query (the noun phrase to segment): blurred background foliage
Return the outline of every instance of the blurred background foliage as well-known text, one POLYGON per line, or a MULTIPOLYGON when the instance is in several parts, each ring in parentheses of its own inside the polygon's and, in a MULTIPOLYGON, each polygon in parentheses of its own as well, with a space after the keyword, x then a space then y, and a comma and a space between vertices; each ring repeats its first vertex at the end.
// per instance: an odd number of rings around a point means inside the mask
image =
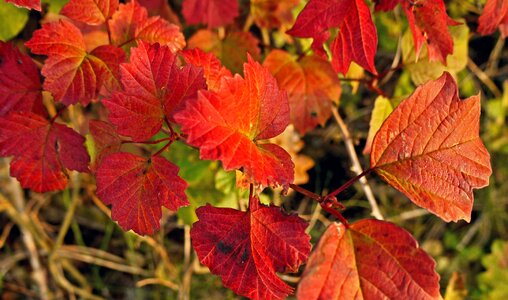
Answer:
MULTIPOLYGON (((41 295, 57 298, 172 299, 237 299, 233 293, 223 288, 220 279, 201 266, 192 250, 190 238, 191 224, 196 221, 195 208, 210 203, 216 206, 246 208, 247 196, 239 174, 224 171, 219 162, 201 161, 197 150, 176 142, 166 156, 181 168, 180 175, 190 184, 187 192, 192 206, 178 210, 176 214, 165 211, 160 232, 150 237, 142 237, 130 232, 124 232, 109 218, 110 210, 95 196, 93 179, 88 175, 72 174, 72 183, 65 192, 40 194, 22 190, 16 180, 9 177, 8 160, 0 159, 0 293, 3 299, 37 298, 41 295)), ((421 83, 438 77, 445 69, 457 78, 462 98, 481 93, 483 107, 481 134, 492 157, 493 173, 488 187, 475 192, 475 204, 471 223, 447 223, 412 204, 407 198, 374 176, 367 178, 385 218, 410 231, 421 245, 436 260, 445 299, 508 299, 508 46, 497 32, 489 37, 476 34, 477 20, 485 1, 469 0, 446 0, 449 16, 463 24, 450 27, 454 40, 454 54, 448 57, 447 66, 428 62, 425 49, 416 61, 407 23, 399 7, 392 12, 374 14, 379 40, 376 63, 379 70, 395 69, 375 85, 383 92, 382 97, 372 89, 370 77, 357 65, 342 79, 342 93, 339 110, 352 136, 352 140, 364 168, 368 167, 369 157, 361 154, 369 137, 391 111, 421 83)), ((233 26, 212 31, 199 26, 183 26, 189 45, 203 47, 219 56, 231 70, 240 71, 246 50, 261 61, 272 48, 283 48, 294 54, 309 48, 311 40, 294 41, 284 33, 291 25, 292 20, 286 17, 280 27, 268 28, 263 25, 264 6, 256 6, 260 1, 241 0, 241 14, 233 26)), ((297 183, 319 194, 335 189, 354 176, 342 132, 333 118, 323 127, 319 127, 300 138, 290 127, 279 141, 292 155, 297 165, 297 183)), ((11 40, 20 46, 29 38, 40 22, 53 19, 67 0, 44 0, 44 14, 17 8, 0 0, 0 40, 11 40)), ((281 190, 267 190, 263 192, 263 201, 283 205, 287 211, 295 211, 310 224, 308 229, 314 244, 333 218, 312 201, 294 193, 284 196, 281 190)), ((346 208, 343 215, 351 221, 370 217, 371 209, 359 184, 339 196, 346 208)), ((165 16, 175 22, 184 22, 180 13, 181 1, 160 2, 172 11, 165 16)), ((303 8, 305 1, 286 1, 294 16, 303 8)), ((299 277, 295 275, 282 278, 295 286, 299 277)), ((79 116, 80 107, 72 107, 70 115, 79 116)))

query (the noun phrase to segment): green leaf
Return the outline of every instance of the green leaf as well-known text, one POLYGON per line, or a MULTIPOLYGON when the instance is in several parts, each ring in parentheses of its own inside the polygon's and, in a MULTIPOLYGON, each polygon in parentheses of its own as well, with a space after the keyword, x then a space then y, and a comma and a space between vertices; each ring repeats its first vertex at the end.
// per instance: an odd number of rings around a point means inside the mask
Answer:
POLYGON ((486 271, 478 276, 478 281, 481 292, 482 290, 482 295, 481 299, 500 300, 508 299, 508 289, 506 288, 508 285, 508 242, 506 241, 497 240, 492 245, 492 253, 486 256, 482 259, 482 263, 486 270, 486 271))
POLYGON ((0 20, 2 20, 2 24, 0 27, 0 41, 7 41, 13 38, 18 35, 25 26, 28 20, 28 15, 29 11, 26 9, 17 7, 12 4, 0 1, 0 20))
POLYGON ((42 0, 42 3, 46 3, 50 5, 49 6, 48 11, 53 13, 58 14, 63 7, 69 0, 42 0))
POLYGON ((178 218, 185 224, 190 225, 197 221, 195 210, 199 207, 209 203, 217 207, 226 207, 237 208, 237 196, 235 172, 225 172, 216 161, 201 160, 199 157, 199 151, 184 144, 177 141, 171 145, 167 158, 174 163, 180 168, 179 174, 189 185, 185 192, 191 205, 178 209, 178 218))
POLYGON ((417 85, 419 85, 430 80, 436 80, 443 72, 447 71, 455 76, 459 72, 467 66, 468 54, 468 43, 469 29, 463 20, 457 20, 463 24, 449 27, 450 32, 452 36, 454 44, 453 54, 448 56, 446 66, 436 61, 430 62, 428 58, 427 49, 423 47, 420 56, 417 61, 415 55, 413 39, 410 31, 408 30, 404 35, 402 41, 402 47, 403 59, 406 70, 410 73, 412 81, 417 85))

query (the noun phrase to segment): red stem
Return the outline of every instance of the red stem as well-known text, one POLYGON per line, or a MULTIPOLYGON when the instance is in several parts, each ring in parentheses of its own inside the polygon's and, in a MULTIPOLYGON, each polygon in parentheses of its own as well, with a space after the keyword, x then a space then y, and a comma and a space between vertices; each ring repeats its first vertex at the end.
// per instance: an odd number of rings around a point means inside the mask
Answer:
POLYGON ((253 206, 253 199, 254 189, 254 185, 251 183, 249 186, 249 205, 248 210, 252 210, 251 209, 253 206))
POLYGON ((360 174, 353 178, 348 181, 340 187, 326 196, 325 199, 330 199, 336 196, 348 188, 357 181, 368 174, 374 170, 371 168, 370 168, 364 171, 360 174))
POLYGON ((319 202, 322 202, 322 197, 302 187, 292 184, 291 184, 288 186, 297 192, 307 197, 319 202))
POLYGON ((164 146, 158 151, 154 154, 151 156, 154 157, 160 154, 170 146, 173 142, 173 140, 169 140, 167 144, 164 146))
POLYGON ((337 217, 340 221, 342 223, 347 227, 349 226, 347 221, 337 209, 334 208, 344 209, 344 206, 338 202, 336 198, 332 196, 331 197, 325 196, 326 197, 320 196, 306 189, 290 183, 290 187, 297 192, 302 194, 307 197, 319 203, 324 210, 337 217))
POLYGON ((341 223, 347 228, 349 228, 349 224, 348 222, 341 213, 334 209, 329 206, 323 204, 321 205, 324 210, 338 218, 341 223))
POLYGON ((148 141, 139 142, 131 141, 123 141, 120 143, 125 144, 135 143, 140 144, 150 144, 150 145, 154 144, 158 144, 165 141, 170 141, 173 139, 170 137, 166 137, 168 138, 158 139, 160 140, 148 141))

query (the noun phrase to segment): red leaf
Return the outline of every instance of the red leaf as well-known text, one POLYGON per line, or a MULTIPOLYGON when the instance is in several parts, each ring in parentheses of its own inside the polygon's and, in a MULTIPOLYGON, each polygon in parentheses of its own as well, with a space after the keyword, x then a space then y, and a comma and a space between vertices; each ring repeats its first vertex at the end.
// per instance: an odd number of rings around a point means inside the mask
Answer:
POLYGON ((294 25, 287 33, 294 36, 304 38, 314 38, 313 47, 316 48, 321 48, 322 44, 328 39, 329 35, 328 30, 331 28, 340 27, 343 23, 350 10, 353 5, 354 0, 310 0, 298 16, 294 25))
POLYGON ((35 64, 29 56, 21 53, 16 47, 9 43, 0 42, 0 83, 0 116, 3 116, 12 111, 29 111, 42 115, 47 114, 42 103, 42 93, 39 72, 35 64))
POLYGON ((208 28, 215 28, 229 24, 233 22, 234 18, 238 16, 238 9, 239 9, 237 0, 184 0, 182 4, 182 14, 184 15, 185 19, 188 24, 208 24, 208 28))
POLYGON ((103 45, 95 48, 88 56, 92 62, 96 63, 95 72, 98 79, 97 82, 101 84, 100 95, 105 96, 109 96, 113 92, 120 88, 120 84, 119 80, 120 76, 120 66, 126 59, 125 52, 120 48, 109 45, 103 45))
POLYGON ((373 23, 369 7, 365 4, 364 0, 310 0, 298 17, 293 27, 288 33, 294 36, 301 37, 310 37, 314 39, 313 44, 314 50, 323 55, 322 44, 328 39, 329 35, 328 29, 337 27, 340 30, 332 46, 332 62, 335 69, 341 73, 346 74, 349 68, 351 61, 355 61, 361 66, 373 74, 377 74, 374 63, 374 58, 377 46, 377 37, 376 28, 373 23))
POLYGON ((153 45, 141 42, 139 47, 131 49, 130 63, 121 65, 121 80, 123 89, 102 102, 110 111, 109 118, 110 122, 117 126, 118 133, 131 137, 136 141, 146 141, 160 130, 165 116, 171 118, 174 110, 182 101, 189 98, 196 97, 198 90, 206 88, 202 70, 191 66, 187 66, 181 69, 177 65, 177 59, 169 47, 157 44, 153 45))
POLYGON ((0 156, 14 156, 10 166, 11 176, 16 177, 24 188, 29 188, 37 192, 42 192, 62 190, 66 187, 68 179, 67 169, 83 172, 88 172, 89 156, 83 144, 85 140, 82 136, 66 126, 59 124, 51 124, 41 116, 28 112, 14 112, 0 119, 0 156))
POLYGON ((29 9, 33 9, 39 11, 41 11, 41 1, 39 0, 5 0, 6 2, 11 3, 19 7, 21 7, 29 9))
POLYGON ((203 67, 204 74, 208 88, 208 90, 217 91, 220 87, 221 82, 222 78, 229 78, 233 76, 230 71, 224 67, 215 55, 211 53, 207 53, 197 48, 195 49, 185 50, 183 53, 184 58, 186 63, 199 67, 203 67))
POLYGON ((396 108, 380 128, 373 141, 371 156, 371 167, 387 182, 405 194, 416 204, 430 211, 446 221, 470 220, 473 203, 473 189, 487 186, 491 175, 490 156, 482 142, 479 135, 480 97, 474 96, 462 101, 459 97, 456 83, 450 74, 446 73, 437 80, 429 82, 417 88, 413 94, 396 108))
POLYGON ((111 37, 113 45, 123 46, 133 42, 137 42, 144 41, 152 44, 157 43, 170 47, 173 52, 180 50, 185 46, 185 40, 183 35, 180 31, 179 27, 159 17, 152 17, 148 18, 148 14, 146 9, 138 4, 137 1, 132 1, 126 4, 120 4, 119 9, 114 14, 109 22, 109 26, 111 31, 111 37))
POLYGON ((328 61, 318 56, 306 56, 299 60, 282 50, 273 50, 266 58, 264 65, 268 68, 278 81, 280 87, 284 89, 288 92, 291 117, 291 122, 302 135, 313 129, 319 124, 324 125, 331 115, 332 102, 338 102, 340 97, 341 91, 340 83, 337 76, 328 61))
POLYGON ((395 7, 401 0, 375 0, 373 1, 377 4, 375 5, 376 11, 389 11, 394 9, 395 7))
POLYGON ((415 48, 416 57, 418 57, 424 42, 427 46, 430 61, 439 61, 446 66, 446 56, 453 53, 453 41, 450 33, 448 29, 448 25, 456 25, 456 23, 448 17, 443 0, 421 0, 413 5, 408 1, 404 1, 402 5, 406 14, 413 37, 415 48))
POLYGON ((343 24, 340 28, 338 35, 333 42, 331 47, 332 55, 332 64, 335 70, 344 74, 348 72, 351 62, 354 61, 371 73, 377 74, 374 62, 374 58, 377 46, 377 37, 376 28, 372 20, 369 7, 365 4, 364 0, 356 0, 352 5, 357 9, 351 9, 345 19, 343 24))
POLYGON ((200 157, 204 159, 221 160, 226 170, 230 170, 243 168, 245 174, 251 182, 265 186, 278 184, 286 186, 293 181, 293 172, 294 166, 288 153, 277 145, 265 143, 259 144, 259 140, 272 138, 283 132, 289 121, 289 107, 286 93, 279 90, 275 79, 266 68, 262 67, 249 56, 249 62, 244 65, 245 80, 238 75, 233 78, 224 78, 220 90, 216 91, 199 91, 197 99, 191 99, 186 102, 185 109, 175 114, 175 119, 182 127, 182 131, 188 135, 187 140, 189 144, 200 148, 200 157))
POLYGON ((75 20, 92 25, 98 25, 103 23, 110 18, 117 9, 119 4, 119 0, 71 0, 64 6, 60 12, 63 15, 75 20))
POLYGON ((57 101, 62 101, 66 106, 79 102, 85 106, 97 97, 103 86, 108 90, 116 90, 117 82, 114 69, 119 67, 114 65, 124 60, 125 54, 121 49, 111 46, 102 46, 87 54, 83 37, 78 28, 68 21, 60 20, 61 21, 46 24, 34 33, 32 39, 25 44, 34 53, 48 56, 41 73, 46 77, 43 88, 51 92, 57 101))
POLYGON ((115 127, 109 123, 103 121, 97 120, 90 120, 89 125, 89 129, 94 142, 95 156, 94 169, 100 163, 102 159, 110 154, 115 153, 120 151, 122 142, 121 138, 117 135, 115 127))
POLYGON ((254 299, 283 299, 294 290, 277 277, 276 273, 296 272, 301 264, 306 261, 310 250, 310 237, 304 232, 308 224, 296 215, 285 215, 280 208, 273 206, 269 207, 259 204, 259 199, 253 199, 251 208, 246 212, 225 208, 217 208, 207 205, 196 210, 199 221, 194 224, 191 233, 192 242, 200 260, 203 264, 209 267, 211 272, 220 276, 225 286, 231 289, 236 293, 254 299))
POLYGON ((297 299, 441 299, 439 291, 439 276, 435 270, 435 263, 431 257, 418 247, 417 243, 409 233, 393 224, 384 221, 372 220, 363 220, 352 224, 348 230, 341 224, 331 224, 321 238, 310 257, 298 287, 297 299))
POLYGON ((478 32, 483 35, 487 35, 493 33, 498 26, 504 39, 505 38, 508 37, 508 2, 504 0, 488 0, 481 15, 478 20, 479 24, 478 28, 478 32))
POLYGON ((184 191, 187 186, 186 182, 177 175, 179 168, 163 158, 158 156, 147 159, 128 153, 121 152, 112 154, 104 158, 100 164, 96 173, 97 183, 97 195, 108 205, 112 205, 112 219, 118 222, 123 230, 132 230, 141 235, 152 233, 160 228, 160 222, 163 206, 175 212, 179 207, 189 205, 184 191))

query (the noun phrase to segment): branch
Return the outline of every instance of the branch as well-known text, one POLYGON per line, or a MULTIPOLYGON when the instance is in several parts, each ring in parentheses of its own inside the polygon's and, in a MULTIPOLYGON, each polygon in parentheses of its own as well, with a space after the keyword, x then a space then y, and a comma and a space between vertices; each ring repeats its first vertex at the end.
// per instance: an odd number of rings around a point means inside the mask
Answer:
MULTIPOLYGON (((346 148, 352 164, 352 169, 357 175, 361 175, 363 173, 363 169, 360 163, 359 159, 355 150, 351 135, 344 121, 339 114, 337 108, 333 108, 332 111, 334 117, 343 135, 346 148)), ((381 213, 371 188, 366 178, 362 176, 359 181, 364 192, 372 209, 371 215, 380 220, 384 219, 381 213)))
POLYGON ((496 98, 501 98, 502 94, 502 93, 496 85, 485 72, 478 67, 471 59, 472 58, 468 58, 467 66, 482 83, 493 93, 496 98))
MULTIPOLYGON (((31 232, 22 226, 19 227, 22 233, 22 239, 24 244, 28 251, 30 264, 33 270, 32 277, 37 285, 39 289, 39 296, 43 299, 49 299, 49 293, 46 270, 42 266, 39 258, 36 244, 33 236, 31 232)), ((14 205, 19 213, 26 215, 25 206, 25 201, 21 187, 14 177, 10 177, 10 186, 12 194, 14 205)))

